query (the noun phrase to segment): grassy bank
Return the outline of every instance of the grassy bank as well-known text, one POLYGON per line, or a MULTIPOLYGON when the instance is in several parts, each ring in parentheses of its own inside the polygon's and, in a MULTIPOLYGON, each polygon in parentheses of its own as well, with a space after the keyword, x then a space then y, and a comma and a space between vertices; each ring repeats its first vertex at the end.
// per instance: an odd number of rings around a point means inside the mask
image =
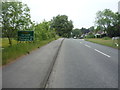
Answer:
POLYGON ((120 40, 116 40, 108 39, 107 40, 102 38, 88 38, 84 40, 88 41, 99 44, 107 46, 118 49, 119 48, 120 50, 120 40), (118 47, 115 43, 119 44, 119 45, 118 47))
POLYGON ((13 42, 15 43, 11 46, 9 46, 7 40, 5 41, 4 39, 2 43, 3 45, 1 46, 5 48, 2 50, 2 65, 3 65, 7 64, 21 56, 27 54, 29 54, 29 52, 38 48, 39 48, 44 45, 47 44, 52 41, 56 39, 52 38, 52 39, 41 41, 37 42, 39 41, 32 43, 19 43, 18 45, 16 41, 13 42))

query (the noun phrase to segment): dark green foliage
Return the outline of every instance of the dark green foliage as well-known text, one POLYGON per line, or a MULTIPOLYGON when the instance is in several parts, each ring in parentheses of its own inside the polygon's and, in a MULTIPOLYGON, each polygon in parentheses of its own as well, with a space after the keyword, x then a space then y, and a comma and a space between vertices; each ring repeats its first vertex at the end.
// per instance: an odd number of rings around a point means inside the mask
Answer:
POLYGON ((86 37, 87 38, 95 38, 94 34, 93 33, 89 33, 86 37))
POLYGON ((111 38, 109 37, 104 37, 101 39, 106 40, 111 40, 111 38))
POLYGON ((69 22, 68 17, 69 16, 63 15, 59 15, 55 17, 53 17, 52 21, 51 19, 51 23, 50 26, 51 24, 51 29, 54 29, 56 33, 60 36, 66 37, 70 37, 71 36, 71 32, 73 28, 73 24, 71 20, 69 22))
POLYGON ((72 37, 76 37, 79 38, 82 34, 81 30, 76 28, 77 29, 73 29, 72 32, 72 37))
POLYGON ((82 34, 85 34, 90 32, 90 30, 82 27, 81 30, 82 34))
POLYGON ((36 25, 35 28, 35 40, 37 41, 44 40, 52 38, 55 38, 56 36, 55 31, 50 29, 50 22, 44 21, 41 23, 36 25))
POLYGON ((107 9, 106 9, 102 11, 98 11, 97 14, 96 21, 95 21, 97 25, 98 26, 96 30, 101 30, 105 32, 106 31, 108 36, 111 37, 113 37, 120 36, 120 14, 112 12, 111 10, 107 9))
POLYGON ((109 37, 113 37, 120 36, 120 14, 116 13, 116 21, 113 26, 109 26, 107 30, 108 34, 109 37))

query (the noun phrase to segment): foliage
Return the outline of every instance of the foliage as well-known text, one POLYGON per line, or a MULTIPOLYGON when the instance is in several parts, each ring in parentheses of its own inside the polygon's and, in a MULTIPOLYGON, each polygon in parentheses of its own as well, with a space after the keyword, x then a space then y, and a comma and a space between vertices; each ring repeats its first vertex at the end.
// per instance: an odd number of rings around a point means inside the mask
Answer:
POLYGON ((73 28, 73 24, 71 20, 69 22, 68 17, 69 16, 63 15, 59 15, 55 17, 53 17, 53 19, 51 21, 51 25, 50 25, 52 29, 54 29, 56 33, 60 36, 66 37, 70 37, 71 36, 71 32, 73 28))
POLYGON ((7 37, 9 40, 9 44, 12 45, 12 40, 10 39, 14 37, 14 39, 17 35, 17 31, 20 30, 30 30, 30 28, 32 24, 30 17, 30 10, 27 5, 22 3, 23 2, 2 2, 2 27, 3 37, 7 37))
POLYGON ((81 36, 82 34, 81 30, 77 28, 75 29, 73 29, 72 32, 72 37, 77 37, 77 38, 81 36))
POLYGON ((86 37, 87 38, 95 38, 94 34, 93 33, 89 33, 86 37))
MULTIPOLYGON (((9 46, 9 40, 6 38, 1 38, 2 40, 2 47, 5 48, 9 46)), ((13 45, 18 43, 17 42, 17 41, 12 38, 11 41, 12 39, 12 43, 13 45)))
POLYGON ((49 26, 50 22, 47 22, 45 21, 41 23, 34 26, 35 28, 34 32, 35 34, 35 41, 33 43, 27 42, 23 43, 25 42, 19 43, 17 44, 16 40, 11 39, 15 42, 13 42, 14 45, 10 46, 12 47, 9 47, 7 42, 9 41, 5 40, 3 42, 4 47, 3 51, 3 55, 2 60, 3 60, 3 64, 6 64, 12 61, 13 59, 14 61, 17 57, 21 57, 20 56, 28 53, 36 48, 38 48, 50 42, 51 41, 56 40, 54 39, 60 38, 56 36, 53 30, 50 30, 49 26), (11 52, 12 50, 12 54, 11 52))
POLYGON ((56 37, 55 32, 55 31, 50 29, 50 22, 44 21, 41 23, 36 25, 35 28, 35 37, 36 41, 50 39, 51 38, 55 38, 56 37))
POLYGON ((97 33, 98 31, 102 31, 104 29, 100 26, 97 26, 94 32, 97 33))
POLYGON ((2 23, 2 33, 3 35, 2 40, 3 40, 2 44, 4 49, 2 51, 2 58, 3 64, 5 64, 14 60, 18 57, 22 55, 26 54, 33 50, 42 46, 54 40, 59 38, 56 34, 54 28, 50 28, 51 21, 43 21, 43 22, 39 24, 35 24, 35 23, 31 21, 30 14, 30 10, 27 5, 20 2, 2 2, 2 12, 1 17, 2 15, 2 20, 0 19, 1 20, 0 23, 2 23), (18 43, 17 40, 17 31, 19 31, 20 30, 32 30, 34 31, 35 41, 33 42, 24 42, 18 43), (11 46, 8 45, 8 41, 9 43, 11 46), (7 37, 8 39, 8 40, 6 39, 7 37), (11 52, 12 50, 12 54, 11 52))
POLYGON ((104 37, 101 39, 106 40, 111 40, 111 38, 109 37, 104 37))
POLYGON ((104 31, 105 32, 106 31, 109 37, 118 36, 120 36, 120 28, 119 30, 120 24, 120 15, 117 13, 115 13, 108 9, 106 9, 102 11, 98 11, 96 15, 98 15, 96 17, 96 21, 95 21, 97 26, 98 26, 96 30, 99 30, 97 29, 104 31))
POLYGON ((103 28, 105 31, 107 27, 108 29, 108 26, 114 25, 113 24, 115 20, 115 15, 111 10, 107 9, 106 9, 102 11, 98 11, 97 14, 96 23, 102 27, 103 27, 103 28))
POLYGON ((108 36, 113 37, 115 37, 120 36, 120 14, 119 13, 115 13, 116 15, 116 23, 115 21, 113 26, 109 26, 107 30, 108 34, 108 36))
POLYGON ((90 32, 90 30, 82 27, 81 30, 82 34, 85 34, 90 32))
POLYGON ((90 26, 92 27, 88 28, 90 31, 90 32, 94 32, 94 26, 90 26))

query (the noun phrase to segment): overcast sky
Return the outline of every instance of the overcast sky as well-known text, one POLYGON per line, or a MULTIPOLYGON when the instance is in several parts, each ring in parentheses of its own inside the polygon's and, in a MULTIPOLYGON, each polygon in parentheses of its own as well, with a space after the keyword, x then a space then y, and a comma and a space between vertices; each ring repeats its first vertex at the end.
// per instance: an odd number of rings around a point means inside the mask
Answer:
POLYGON ((30 10, 31 16, 32 21, 39 22, 37 23, 41 22, 45 19, 47 21, 51 20, 53 17, 59 15, 57 14, 63 15, 67 15, 70 21, 71 20, 72 20, 74 25, 74 28, 80 28, 82 27, 89 28, 89 27, 94 25, 95 18, 96 16, 96 12, 100 10, 109 9, 110 9, 114 12, 117 12, 118 10, 118 1, 120 1, 120 0, 22 0, 22 2, 27 4, 31 11, 30 10))

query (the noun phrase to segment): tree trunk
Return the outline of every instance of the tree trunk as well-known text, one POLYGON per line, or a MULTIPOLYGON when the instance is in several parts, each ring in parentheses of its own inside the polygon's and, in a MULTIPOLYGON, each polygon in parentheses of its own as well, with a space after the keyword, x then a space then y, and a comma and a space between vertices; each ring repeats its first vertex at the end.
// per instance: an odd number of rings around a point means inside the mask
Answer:
POLYGON ((12 41, 10 37, 8 35, 8 38, 10 46, 12 46, 12 41))

